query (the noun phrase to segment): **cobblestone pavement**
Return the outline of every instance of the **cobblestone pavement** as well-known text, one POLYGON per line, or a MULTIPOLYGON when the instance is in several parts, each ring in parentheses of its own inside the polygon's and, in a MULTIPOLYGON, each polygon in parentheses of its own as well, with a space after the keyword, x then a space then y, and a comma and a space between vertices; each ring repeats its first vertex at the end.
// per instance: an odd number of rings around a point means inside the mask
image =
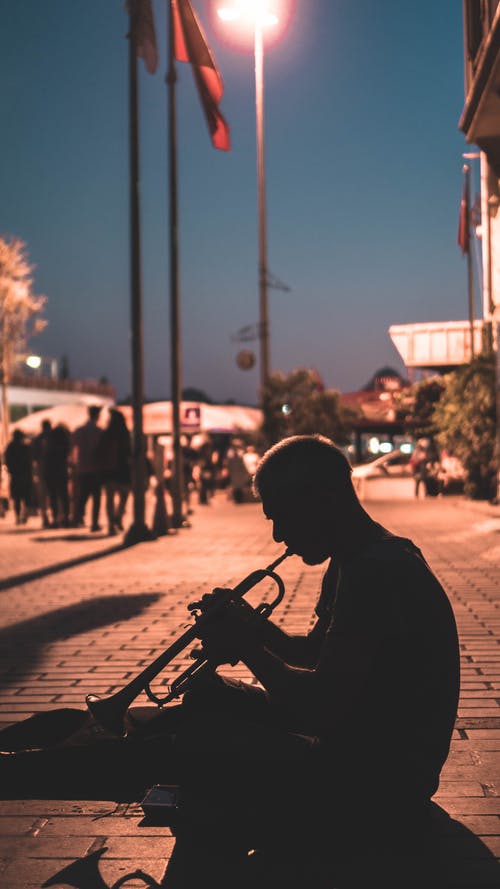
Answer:
MULTIPOLYGON (((216 586, 237 584, 247 574, 272 562, 284 549, 274 543, 258 504, 233 505, 221 492, 209 506, 195 506, 191 527, 124 549, 118 539, 79 530, 40 530, 39 518, 31 518, 26 526, 14 527, 10 513, 0 521, 1 607, 0 632, 0 725, 7 725, 36 711, 63 705, 83 706, 87 692, 107 693, 121 687, 184 631, 188 619, 187 604, 216 586)), ((424 500, 370 501, 366 505, 370 513, 390 529, 412 538, 419 545, 449 594, 458 621, 462 655, 462 681, 459 717, 436 801, 464 831, 449 830, 444 843, 458 857, 452 874, 441 885, 466 889, 500 886, 500 570, 500 510, 485 504, 471 504, 457 497, 424 500)), ((176 841, 167 828, 141 826, 142 811, 137 807, 104 802, 0 801, 0 888, 5 889, 37 889, 68 864, 87 855, 99 867, 93 882, 81 882, 79 889, 103 889, 139 869, 160 882, 176 841)), ((311 625, 313 609, 323 567, 306 568, 298 558, 289 558, 277 569, 286 584, 287 596, 272 616, 290 631, 304 631, 311 625)), ((273 596, 277 587, 267 579, 247 595, 254 604, 273 596)), ((161 682, 174 678, 189 662, 186 650, 171 664, 161 682)), ((138 889, 146 883, 137 876, 126 883, 138 889)), ((360 799, 360 819, 370 801, 360 799)), ((232 675, 246 675, 241 666, 231 669, 232 675)))

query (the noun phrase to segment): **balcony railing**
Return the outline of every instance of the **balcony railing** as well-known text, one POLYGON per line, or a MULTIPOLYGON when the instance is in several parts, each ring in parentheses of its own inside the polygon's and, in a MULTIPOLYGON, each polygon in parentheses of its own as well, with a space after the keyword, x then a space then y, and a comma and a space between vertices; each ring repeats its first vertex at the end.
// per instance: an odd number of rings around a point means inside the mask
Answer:
POLYGON ((84 392, 94 395, 98 395, 115 399, 116 393, 114 387, 107 383, 103 383, 93 379, 84 379, 54 378, 47 376, 38 376, 16 372, 12 376, 9 385, 29 388, 44 389, 52 391, 59 390, 73 392, 84 392))

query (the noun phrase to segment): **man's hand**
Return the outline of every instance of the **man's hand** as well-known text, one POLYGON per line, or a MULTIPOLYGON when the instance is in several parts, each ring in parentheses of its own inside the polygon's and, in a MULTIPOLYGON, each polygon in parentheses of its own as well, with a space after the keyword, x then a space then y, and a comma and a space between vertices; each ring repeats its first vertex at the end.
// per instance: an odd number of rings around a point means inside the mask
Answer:
POLYGON ((201 639, 203 655, 213 667, 223 664, 235 665, 241 658, 244 650, 255 637, 256 624, 258 619, 253 608, 241 597, 230 599, 210 616, 211 607, 216 605, 221 596, 227 595, 229 591, 221 588, 217 588, 210 594, 206 594, 201 601, 204 619, 203 623, 196 635, 201 639))

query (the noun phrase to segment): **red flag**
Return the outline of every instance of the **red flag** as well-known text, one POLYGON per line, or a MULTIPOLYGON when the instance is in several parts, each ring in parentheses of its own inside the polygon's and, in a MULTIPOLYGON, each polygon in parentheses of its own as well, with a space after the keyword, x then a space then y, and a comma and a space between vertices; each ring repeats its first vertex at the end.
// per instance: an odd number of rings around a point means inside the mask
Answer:
POLYGON ((131 26, 134 30, 135 43, 137 56, 143 59, 147 70, 151 74, 156 73, 158 62, 158 55, 153 12, 151 4, 151 0, 127 0, 126 8, 131 18, 131 26))
POLYGON ((206 118, 213 146, 224 151, 230 150, 230 132, 229 127, 218 107, 223 94, 223 85, 222 78, 207 43, 201 26, 189 0, 170 0, 172 9, 174 55, 177 60, 191 64, 200 99, 206 118))
POLYGON ((469 205, 467 181, 464 179, 460 206, 458 230, 457 242, 461 249, 463 255, 465 255, 469 252, 470 244, 470 239, 469 216, 470 216, 469 205))

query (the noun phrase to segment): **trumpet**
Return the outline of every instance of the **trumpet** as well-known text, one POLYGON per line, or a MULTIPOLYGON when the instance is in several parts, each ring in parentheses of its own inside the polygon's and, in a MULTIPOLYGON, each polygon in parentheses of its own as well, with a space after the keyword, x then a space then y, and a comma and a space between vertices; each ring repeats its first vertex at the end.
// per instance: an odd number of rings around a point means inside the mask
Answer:
POLYGON ((188 645, 196 638, 201 627, 216 616, 230 601, 242 597, 251 589, 266 578, 271 578, 277 585, 278 591, 272 602, 263 602, 254 609, 255 613, 267 619, 284 597, 285 591, 283 580, 275 571, 278 565, 293 553, 287 549, 284 553, 267 567, 253 571, 234 588, 226 590, 208 607, 201 601, 193 603, 188 606, 194 618, 194 623, 161 654, 123 688, 111 695, 104 697, 91 693, 86 695, 86 705, 96 722, 116 736, 122 737, 126 734, 125 719, 127 711, 132 702, 143 692, 160 708, 169 703, 187 690, 194 677, 211 666, 202 653, 194 660, 192 664, 171 683, 167 685, 168 693, 162 698, 152 691, 150 685, 154 678, 188 645))

